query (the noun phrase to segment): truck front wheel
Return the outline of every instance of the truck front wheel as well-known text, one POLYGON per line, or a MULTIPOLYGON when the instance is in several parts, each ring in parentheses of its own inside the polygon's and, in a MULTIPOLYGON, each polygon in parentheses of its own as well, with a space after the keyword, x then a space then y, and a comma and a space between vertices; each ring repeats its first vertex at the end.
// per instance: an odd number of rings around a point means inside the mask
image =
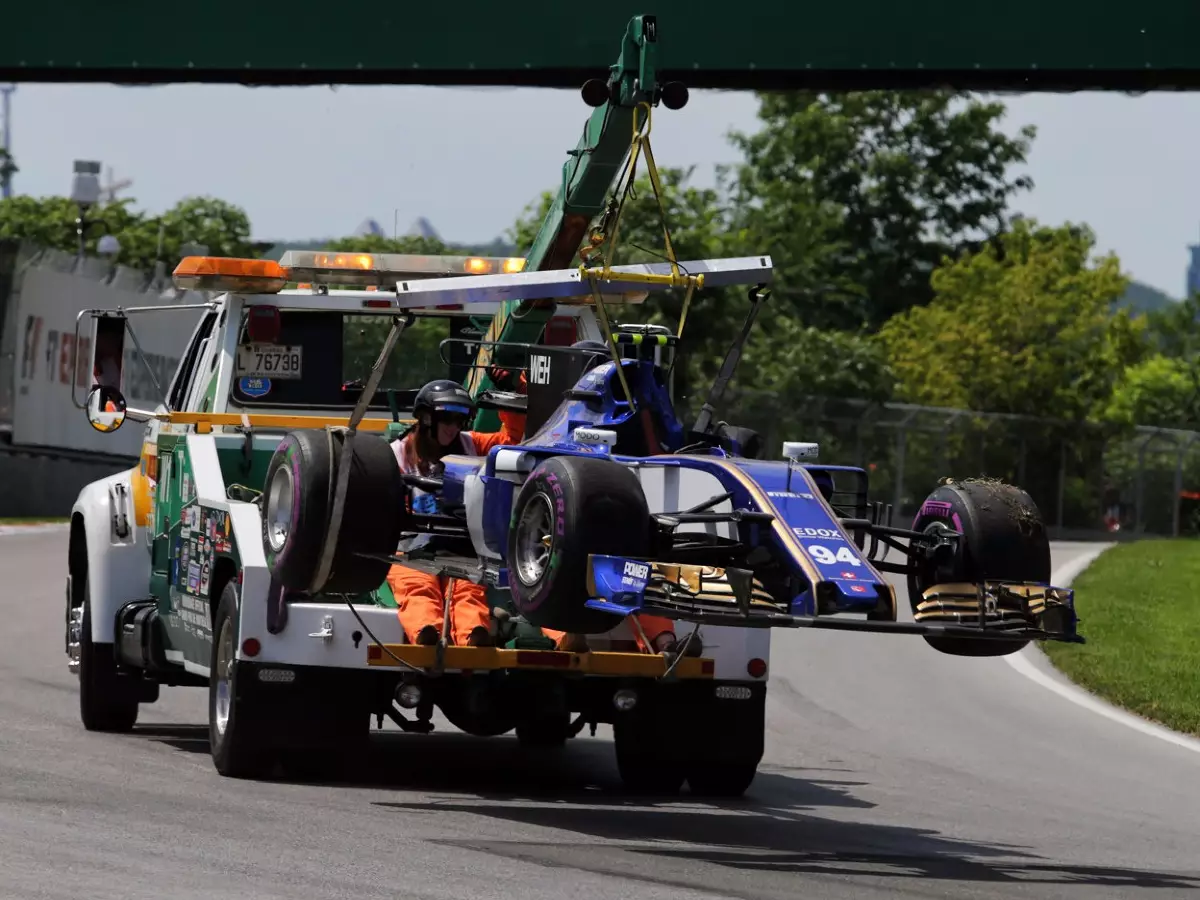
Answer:
POLYGON ((78 643, 80 692, 79 696, 81 720, 86 730, 104 732, 130 732, 135 725, 139 714, 139 702, 133 687, 117 670, 114 644, 95 643, 92 637, 92 615, 90 597, 90 578, 83 574, 82 614, 77 637, 78 643))

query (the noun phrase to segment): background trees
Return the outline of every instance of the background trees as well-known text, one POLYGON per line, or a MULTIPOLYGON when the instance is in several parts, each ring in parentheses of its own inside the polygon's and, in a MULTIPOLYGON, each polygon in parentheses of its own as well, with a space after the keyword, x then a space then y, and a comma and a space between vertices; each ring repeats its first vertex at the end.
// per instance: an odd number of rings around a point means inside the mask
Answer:
MULTIPOLYGON (((806 92, 761 94, 758 131, 729 134, 740 161, 720 170, 714 186, 698 187, 689 167, 661 171, 673 242, 681 258, 771 253, 777 269, 773 292, 731 390, 730 405, 770 404, 773 416, 787 418, 790 400, 809 395, 1039 414, 1130 427, 1133 423, 1194 428, 1200 408, 1200 302, 1193 300, 1142 317, 1119 308, 1128 282, 1114 256, 1094 258, 1095 238, 1085 225, 1014 221, 1010 206, 1032 183, 1020 171, 1036 135, 1031 127, 1002 129, 1004 104, 954 92, 867 91, 834 95, 806 92)), ((160 259, 172 268, 187 243, 204 244, 213 255, 258 255, 246 212, 224 199, 190 196, 159 216, 137 211, 126 198, 94 208, 85 243, 90 252, 105 232, 121 242, 117 262, 148 270, 160 259)), ((676 373, 680 396, 685 406, 708 386, 747 307, 743 290, 708 290, 695 296, 676 373)), ((76 208, 67 199, 18 197, 0 202, 0 236, 74 251, 76 208)), ((662 236, 654 194, 643 175, 623 217, 618 263, 661 259, 662 236)), ((423 253, 463 252, 426 238, 364 236, 332 240, 329 249, 423 253)), ((508 236, 518 254, 528 247, 551 198, 546 191, 521 212, 508 236)), ((679 296, 659 294, 631 315, 676 327, 681 313, 679 296)))
MULTIPOLYGON (((212 255, 256 256, 249 219, 241 208, 221 199, 206 197, 187 197, 158 217, 131 209, 133 201, 125 198, 96 206, 88 211, 84 242, 87 253, 95 253, 97 241, 106 234, 115 235, 121 246, 114 262, 148 271, 153 270, 156 260, 165 260, 169 271, 182 255, 181 248, 188 243, 204 244, 212 255)), ((10 238, 27 240, 45 247, 75 252, 77 248, 76 222, 78 207, 66 197, 37 198, 25 196, 16 196, 0 201, 0 239, 10 238)))

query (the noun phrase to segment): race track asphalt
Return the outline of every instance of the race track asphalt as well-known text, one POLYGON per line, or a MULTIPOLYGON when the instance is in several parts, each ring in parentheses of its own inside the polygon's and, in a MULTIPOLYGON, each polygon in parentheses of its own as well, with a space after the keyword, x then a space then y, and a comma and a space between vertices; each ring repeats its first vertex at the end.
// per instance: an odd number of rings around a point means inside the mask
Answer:
MULTIPOLYGON (((85 733, 78 719, 77 687, 63 654, 63 574, 66 533, 0 534, 0 897, 27 900, 226 898, 505 900, 743 898, 999 897, 1084 898, 1185 896, 1200 888, 1200 755, 1082 709, 1001 661, 942 657, 917 637, 779 632, 773 647, 767 755, 759 776, 741 803, 639 802, 621 798, 606 729, 573 741, 565 752, 531 756, 518 752, 514 738, 482 740, 451 732, 391 739, 349 784, 230 781, 217 775, 208 756, 205 694, 200 689, 167 689, 127 737, 85 733)), ((1055 545, 1056 567, 1087 549, 1085 545, 1055 545)))

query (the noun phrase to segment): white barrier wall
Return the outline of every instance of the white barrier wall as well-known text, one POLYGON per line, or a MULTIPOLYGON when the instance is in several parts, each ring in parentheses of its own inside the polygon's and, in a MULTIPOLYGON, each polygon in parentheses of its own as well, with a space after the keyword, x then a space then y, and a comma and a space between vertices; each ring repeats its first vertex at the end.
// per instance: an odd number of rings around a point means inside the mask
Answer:
MULTIPOLYGON (((88 423, 85 412, 72 402, 72 381, 78 401, 82 403, 91 384, 90 355, 92 320, 86 316, 79 324, 78 365, 76 361, 76 316, 82 309, 193 304, 205 300, 203 294, 177 292, 166 283, 166 290, 142 290, 147 274, 120 269, 114 276, 107 265, 95 260, 78 261, 65 254, 48 252, 16 277, 7 324, 12 332, 5 341, 12 350, 12 443, 19 445, 134 456, 140 453, 144 425, 130 420, 115 434, 98 433, 88 423)), ((171 378, 203 310, 183 309, 130 314, 129 322, 163 392, 168 389, 171 378)), ((125 341, 124 395, 131 406, 150 410, 163 401, 127 333, 125 341)))

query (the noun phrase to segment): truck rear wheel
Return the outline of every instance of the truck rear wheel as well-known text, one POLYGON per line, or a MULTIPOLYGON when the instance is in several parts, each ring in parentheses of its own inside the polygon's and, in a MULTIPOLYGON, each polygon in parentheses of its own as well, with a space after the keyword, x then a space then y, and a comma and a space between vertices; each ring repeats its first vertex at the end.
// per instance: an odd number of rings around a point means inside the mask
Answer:
MULTIPOLYGON (((266 486, 262 520, 262 542, 270 574, 284 587, 298 591, 310 591, 318 569, 336 487, 337 472, 345 442, 344 433, 318 430, 296 430, 286 435, 271 458, 264 481, 266 486)), ((371 433, 357 433, 353 441, 351 468, 342 518, 328 580, 319 590, 329 593, 359 593, 376 589, 385 579, 391 563, 363 557, 359 553, 386 556, 395 552, 403 525, 404 483, 389 444, 371 433)))
POLYGON ((709 762, 697 764, 689 767, 687 773, 688 784, 692 793, 702 796, 725 798, 741 797, 749 788, 757 774, 758 763, 753 761, 740 762, 709 762))
POLYGON ((650 514, 641 483, 631 469, 612 460, 570 456, 545 459, 529 476, 516 499, 507 545, 508 580, 515 608, 531 625, 579 634, 599 634, 611 630, 623 620, 623 616, 588 609, 588 555, 595 554, 645 558, 650 550, 650 514))
POLYGON ((230 580, 223 589, 213 625, 209 685, 209 734, 211 755, 217 771, 224 776, 240 778, 256 778, 265 776, 273 766, 274 760, 269 752, 250 703, 242 696, 239 687, 236 650, 240 642, 238 620, 238 591, 236 581, 230 580))
POLYGON ((617 718, 613 726, 617 769, 625 789, 634 794, 668 796, 679 794, 686 777, 686 772, 671 744, 664 741, 654 722, 638 712, 617 718))
MULTIPOLYGON (((1051 556, 1048 536, 1040 511, 1028 493, 1013 485, 991 480, 966 480, 941 485, 927 497, 913 523, 913 530, 924 531, 947 526, 965 535, 954 557, 939 564, 931 563, 919 564, 919 572, 908 575, 908 589, 911 607, 915 610, 925 590, 938 583, 996 580, 1049 583, 1051 576, 1051 556)), ((975 657, 1003 656, 1019 651, 1028 644, 1028 639, 998 640, 925 636, 925 640, 934 648, 949 655, 975 657)))

